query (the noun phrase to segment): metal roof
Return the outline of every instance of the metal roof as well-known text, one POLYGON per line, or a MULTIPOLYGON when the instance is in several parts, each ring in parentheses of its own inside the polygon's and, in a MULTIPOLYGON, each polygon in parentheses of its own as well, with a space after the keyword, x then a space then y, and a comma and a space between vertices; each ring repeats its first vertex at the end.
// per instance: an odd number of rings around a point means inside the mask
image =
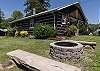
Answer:
POLYGON ((7 32, 9 30, 5 29, 0 29, 0 31, 7 32))
MULTIPOLYGON (((75 3, 64 6, 65 7, 56 8, 42 12, 41 12, 37 14, 26 17, 12 21, 13 22, 9 22, 9 23, 13 23, 23 20, 31 18, 37 16, 47 13, 52 12, 58 11, 71 6, 74 5, 79 4, 79 6, 80 6, 79 2, 75 2, 75 3)), ((86 19, 86 18, 81 8, 81 11, 85 19, 86 19)))

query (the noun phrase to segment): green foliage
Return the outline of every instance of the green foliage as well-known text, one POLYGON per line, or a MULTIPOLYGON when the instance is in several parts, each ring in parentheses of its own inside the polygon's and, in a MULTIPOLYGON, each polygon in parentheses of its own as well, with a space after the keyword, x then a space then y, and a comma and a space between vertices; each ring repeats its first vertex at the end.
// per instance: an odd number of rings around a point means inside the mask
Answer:
POLYGON ((13 13, 11 15, 14 20, 19 19, 23 17, 23 13, 20 11, 15 10, 14 12, 13 10, 13 13))
POLYGON ((4 13, 0 8, 0 24, 4 19, 4 13))
POLYGON ((13 21, 15 19, 13 18, 7 18, 6 21, 9 22, 13 21))
POLYGON ((75 33, 77 31, 77 27, 74 25, 70 25, 69 28, 70 31, 75 33))
POLYGON ((40 13, 39 12, 47 10, 50 5, 49 1, 51 0, 26 0, 24 6, 26 6, 25 10, 24 10, 26 14, 26 17, 28 15, 32 15, 33 13, 33 9, 35 8, 36 9, 36 13, 40 13))
POLYGON ((99 24, 89 24, 89 28, 92 33, 96 31, 99 27, 99 24))
POLYGON ((20 33, 21 37, 25 37, 28 36, 28 32, 26 31, 20 31, 20 33))
POLYGON ((77 27, 76 26, 72 24, 73 25, 67 26, 67 29, 70 31, 67 32, 67 36, 71 36, 75 35, 76 30, 77 32, 77 27))
POLYGON ((83 35, 87 34, 87 30, 88 24, 80 23, 81 24, 77 24, 78 30, 79 28, 79 33, 83 35))
POLYGON ((8 35, 9 36, 13 36, 14 38, 16 30, 14 26, 14 28, 9 27, 8 30, 7 36, 8 35))
POLYGON ((35 38, 40 39, 45 39, 52 36, 56 36, 57 34, 57 33, 53 28, 52 26, 44 24, 39 24, 35 26, 34 29, 33 33, 34 33, 35 38))
POLYGON ((9 23, 6 21, 2 21, 0 24, 0 28, 4 29, 8 27, 9 27, 9 23))

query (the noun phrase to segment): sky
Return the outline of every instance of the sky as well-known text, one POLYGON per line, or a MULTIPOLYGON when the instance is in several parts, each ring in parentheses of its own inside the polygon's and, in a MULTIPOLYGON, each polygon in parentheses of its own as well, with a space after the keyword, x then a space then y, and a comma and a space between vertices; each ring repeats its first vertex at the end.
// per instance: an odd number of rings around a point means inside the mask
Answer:
MULTIPOLYGON (((73 3, 77 1, 79 1, 84 13, 87 18, 89 23, 93 23, 94 24, 100 22, 100 5, 99 7, 100 3, 100 0, 52 0, 50 1, 51 7, 48 9, 57 8, 55 7, 60 7, 73 3)), ((25 0, 0 0, 0 7, 4 13, 6 18, 10 17, 12 12, 15 10, 18 10, 23 12, 24 14, 23 10, 24 11, 25 8, 24 5, 25 0)))

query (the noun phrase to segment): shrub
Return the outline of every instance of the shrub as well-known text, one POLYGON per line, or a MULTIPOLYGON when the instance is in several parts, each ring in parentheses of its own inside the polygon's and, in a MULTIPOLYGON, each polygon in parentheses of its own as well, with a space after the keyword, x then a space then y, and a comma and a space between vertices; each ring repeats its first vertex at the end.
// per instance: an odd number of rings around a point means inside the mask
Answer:
POLYGON ((13 36, 14 38, 16 30, 15 28, 8 28, 7 31, 8 29, 7 35, 9 36, 13 36))
POLYGON ((70 27, 69 25, 69 28, 71 32, 76 32, 77 31, 77 27, 75 25, 71 25, 70 27))
POLYGON ((34 32, 34 37, 38 39, 47 39, 47 38, 52 36, 56 36, 57 34, 56 30, 54 30, 52 26, 44 24, 39 24, 34 27, 34 31, 33 34, 34 32))
POLYGON ((21 37, 25 37, 28 36, 28 32, 26 31, 20 31, 20 33, 21 37))
POLYGON ((67 26, 67 31, 68 29, 67 36, 69 36, 75 35, 76 30, 77 32, 77 27, 74 25, 69 25, 71 26, 67 26))
POLYGON ((90 33, 88 32, 87 31, 88 24, 87 23, 83 24, 85 23, 80 23, 78 24, 77 25, 78 30, 79 28, 79 33, 82 35, 86 35, 90 33))
POLYGON ((8 27, 9 27, 9 23, 6 21, 2 21, 0 24, 0 28, 5 29, 8 27))

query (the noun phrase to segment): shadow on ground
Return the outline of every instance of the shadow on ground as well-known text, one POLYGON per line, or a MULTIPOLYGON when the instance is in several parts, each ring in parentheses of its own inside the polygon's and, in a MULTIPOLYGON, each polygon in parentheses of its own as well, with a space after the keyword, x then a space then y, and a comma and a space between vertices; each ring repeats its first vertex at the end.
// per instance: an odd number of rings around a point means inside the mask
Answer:
POLYGON ((14 60, 13 60, 15 64, 16 64, 18 68, 22 69, 24 71, 41 71, 37 69, 28 65, 23 64, 19 64, 14 60))

